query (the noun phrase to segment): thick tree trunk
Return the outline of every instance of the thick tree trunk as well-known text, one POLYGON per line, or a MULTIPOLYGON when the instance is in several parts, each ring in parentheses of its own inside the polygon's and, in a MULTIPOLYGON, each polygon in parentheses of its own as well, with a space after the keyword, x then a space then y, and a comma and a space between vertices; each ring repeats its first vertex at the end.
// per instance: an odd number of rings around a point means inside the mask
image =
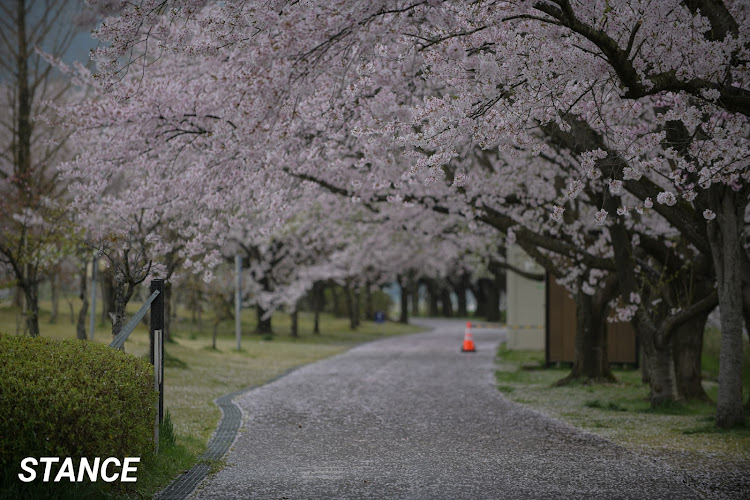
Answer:
POLYGON ((597 306, 597 302, 593 296, 580 292, 575 297, 577 319, 575 345, 575 361, 570 374, 556 383, 556 385, 564 385, 573 380, 582 379, 586 382, 610 382, 616 380, 610 370, 608 358, 605 309, 597 306))
POLYGON ((272 328, 271 315, 264 319, 266 312, 260 305, 256 305, 257 325, 256 329, 256 333, 264 335, 266 334, 270 335, 273 334, 272 328))
POLYGON ((742 199, 729 187, 713 185, 710 194, 710 206, 716 214, 716 219, 708 223, 708 234, 717 278, 721 324, 720 363, 719 382, 717 401, 716 425, 723 428, 731 428, 743 422, 742 377, 742 331, 743 319, 742 296, 742 276, 738 270, 742 269, 742 251, 740 235, 744 221, 744 211, 748 199, 742 199))
POLYGON ((698 315, 679 326, 673 334, 674 352, 674 361, 677 380, 677 387, 679 395, 684 399, 691 400, 701 400, 708 401, 709 398, 702 385, 702 375, 701 360, 703 337, 708 314, 698 315))
POLYGON ((672 345, 670 341, 660 345, 657 344, 652 334, 650 339, 646 341, 645 349, 651 360, 650 367, 650 371, 651 403, 652 407, 657 407, 665 403, 676 401, 679 397, 676 384, 675 369, 672 345))

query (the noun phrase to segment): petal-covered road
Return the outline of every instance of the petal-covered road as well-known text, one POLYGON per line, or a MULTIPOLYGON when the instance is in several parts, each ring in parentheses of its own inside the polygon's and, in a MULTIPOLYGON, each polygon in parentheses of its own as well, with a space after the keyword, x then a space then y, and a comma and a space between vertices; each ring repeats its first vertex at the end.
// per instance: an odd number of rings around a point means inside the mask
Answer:
POLYGON ((226 459, 227 465, 198 489, 192 498, 207 499, 391 499, 473 499, 590 498, 594 499, 699 498, 693 491, 664 469, 605 440, 577 430, 505 399, 495 387, 493 362, 498 345, 505 333, 499 329, 474 329, 477 353, 460 353, 465 324, 455 321, 427 320, 433 331, 368 343, 333 358, 301 368, 274 382, 250 391, 235 400, 243 411, 243 427, 226 459))

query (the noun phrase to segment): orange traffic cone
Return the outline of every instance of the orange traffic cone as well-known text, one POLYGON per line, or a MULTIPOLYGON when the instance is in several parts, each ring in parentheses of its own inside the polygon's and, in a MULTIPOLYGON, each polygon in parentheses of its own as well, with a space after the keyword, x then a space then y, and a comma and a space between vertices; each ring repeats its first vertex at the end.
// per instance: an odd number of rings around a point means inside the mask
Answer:
POLYGON ((467 322, 466 326, 465 335, 463 342, 462 352, 474 352, 476 351, 471 331, 471 322, 467 322))

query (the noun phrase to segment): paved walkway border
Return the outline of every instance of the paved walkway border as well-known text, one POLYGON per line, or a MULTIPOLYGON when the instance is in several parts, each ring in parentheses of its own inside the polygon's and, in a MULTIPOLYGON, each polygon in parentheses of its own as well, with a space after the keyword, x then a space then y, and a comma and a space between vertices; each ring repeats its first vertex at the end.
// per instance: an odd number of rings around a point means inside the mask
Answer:
POLYGON ((176 478, 163 490, 153 497, 160 500, 185 500, 207 476, 211 466, 208 462, 214 460, 220 460, 229 450, 237 435, 242 419, 241 409, 233 402, 234 398, 251 390, 279 379, 291 373, 300 366, 296 366, 262 384, 247 387, 221 396, 214 401, 222 413, 222 418, 216 430, 209 440, 206 452, 200 456, 198 463, 189 470, 176 478))

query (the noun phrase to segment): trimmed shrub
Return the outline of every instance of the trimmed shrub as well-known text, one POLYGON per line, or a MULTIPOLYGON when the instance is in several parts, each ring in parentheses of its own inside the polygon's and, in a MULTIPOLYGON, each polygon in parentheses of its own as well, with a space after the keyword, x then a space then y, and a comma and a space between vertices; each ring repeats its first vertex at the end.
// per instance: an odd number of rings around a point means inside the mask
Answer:
POLYGON ((148 457, 153 454, 153 439, 157 394, 153 387, 153 368, 149 362, 106 346, 79 340, 56 341, 46 338, 0 334, 0 462, 0 470, 20 470, 20 459, 29 456, 73 457, 76 462, 79 457, 148 457))

